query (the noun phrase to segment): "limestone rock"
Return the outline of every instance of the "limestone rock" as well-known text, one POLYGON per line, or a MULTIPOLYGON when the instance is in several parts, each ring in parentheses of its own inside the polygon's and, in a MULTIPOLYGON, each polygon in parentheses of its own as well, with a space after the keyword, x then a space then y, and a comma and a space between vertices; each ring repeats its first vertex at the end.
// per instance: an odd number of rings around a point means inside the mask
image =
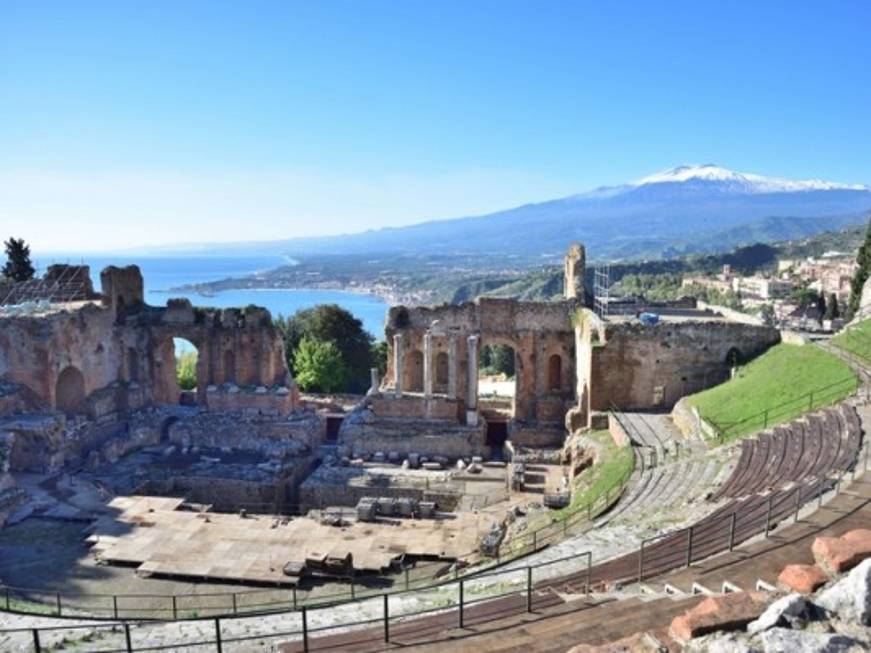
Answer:
POLYGON ((708 597, 695 607, 673 619, 670 628, 670 635, 679 641, 686 642, 696 637, 716 631, 742 629, 750 622, 758 618, 765 610, 772 597, 768 593, 752 592, 738 592, 708 597))
POLYGON ((749 644, 747 637, 744 633, 736 632, 728 633, 717 633, 695 639, 688 643, 683 650, 687 653, 758 653, 758 650, 749 644))
POLYGON ((823 591, 815 598, 814 603, 828 612, 835 614, 843 621, 861 624, 866 626, 871 625, 871 558, 865 560, 844 577, 831 587, 823 591))
POLYGON ((641 632, 606 644, 600 645, 581 644, 573 647, 566 652, 568 653, 667 653, 668 649, 652 635, 645 632, 641 632))
POLYGON ((773 628, 762 633, 760 637, 762 649, 765 653, 782 653, 786 652, 795 653, 844 653, 863 650, 862 646, 858 641, 842 635, 823 633, 813 633, 783 628, 773 628))
POLYGON ((780 598, 770 605, 760 617, 748 625, 747 632, 751 634, 756 634, 777 626, 790 625, 803 621, 809 616, 809 607, 807 602, 801 594, 795 593, 780 598))
POLYGON ((871 529, 859 529, 849 532, 841 537, 817 537, 811 547, 817 564, 829 573, 839 574, 851 569, 867 558, 871 557, 871 529))
POLYGON ((790 591, 806 594, 812 593, 825 584, 828 580, 828 576, 816 565, 797 564, 791 564, 786 566, 778 577, 778 584, 790 591))

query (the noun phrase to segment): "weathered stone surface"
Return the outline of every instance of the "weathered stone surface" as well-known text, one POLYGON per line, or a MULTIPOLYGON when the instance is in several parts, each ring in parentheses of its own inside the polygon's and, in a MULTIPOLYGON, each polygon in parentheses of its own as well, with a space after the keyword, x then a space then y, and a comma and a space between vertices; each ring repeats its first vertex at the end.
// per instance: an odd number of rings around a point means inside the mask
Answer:
POLYGON ((803 622, 809 615, 809 605, 803 596, 799 592, 782 597, 771 604, 759 618, 748 624, 747 633, 755 634, 776 626, 791 625, 803 622))
POLYGON ((858 529, 848 533, 841 537, 817 537, 811 547, 816 561, 819 566, 830 574, 839 574, 851 569, 867 558, 871 557, 871 530, 865 529, 858 529))
POLYGON ((871 557, 860 564, 831 587, 823 591, 814 599, 814 603, 828 612, 847 622, 862 624, 866 626, 871 625, 871 557))
POLYGON ((790 591, 797 592, 804 594, 809 594, 815 591, 830 579, 821 568, 815 565, 797 564, 786 565, 778 577, 778 584, 790 591))
POLYGON ((658 640, 652 635, 646 632, 642 632, 608 643, 600 645, 580 644, 569 649, 566 653, 666 653, 668 649, 658 640))
POLYGON ((670 633, 675 639, 685 642, 693 638, 716 631, 741 629, 762 614, 774 597, 762 592, 736 592, 723 595, 709 597, 690 610, 674 618, 670 627, 670 633))
POLYGON ((761 648, 766 653, 836 653, 866 650, 858 641, 838 634, 818 633, 813 633, 783 628, 773 628, 763 632, 760 636, 761 648))
POLYGON ((758 649, 754 648, 749 642, 747 637, 744 633, 736 632, 730 632, 728 633, 716 633, 695 639, 687 643, 684 649, 685 653, 758 653, 758 649))

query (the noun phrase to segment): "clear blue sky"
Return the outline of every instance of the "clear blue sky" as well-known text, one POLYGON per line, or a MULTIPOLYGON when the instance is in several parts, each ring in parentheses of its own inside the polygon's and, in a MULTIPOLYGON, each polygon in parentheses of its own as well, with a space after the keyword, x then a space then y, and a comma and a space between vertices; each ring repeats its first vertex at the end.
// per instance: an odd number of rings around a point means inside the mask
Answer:
POLYGON ((485 212, 631 180, 677 164, 712 162, 744 172, 860 183, 871 183, 871 2, 537 2, 434 1, 180 2, 53 2, 0 0, 0 225, 45 249, 109 248, 176 241, 260 239, 352 231, 485 212))

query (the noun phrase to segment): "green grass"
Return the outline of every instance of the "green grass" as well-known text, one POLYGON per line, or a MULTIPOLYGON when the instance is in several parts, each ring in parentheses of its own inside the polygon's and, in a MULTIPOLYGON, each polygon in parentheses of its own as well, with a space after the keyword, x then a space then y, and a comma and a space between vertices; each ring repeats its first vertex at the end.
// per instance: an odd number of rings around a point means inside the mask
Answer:
POLYGON ((740 368, 734 378, 720 385, 688 397, 688 403, 698 408, 702 417, 716 426, 722 432, 724 442, 794 418, 810 410, 837 402, 855 390, 859 381, 848 365, 838 358, 812 345, 778 344, 747 365, 740 368))
POLYGON ((871 319, 866 319, 846 329, 839 334, 832 338, 831 343, 835 346, 849 352, 858 357, 866 361, 871 362, 871 319))
POLYGON ((599 457, 594 464, 576 477, 573 481, 572 502, 566 507, 553 512, 553 517, 558 521, 565 519, 586 506, 590 502, 598 500, 596 507, 600 509, 605 507, 604 499, 599 499, 608 489, 612 495, 618 484, 627 480, 634 466, 634 457, 631 447, 621 447, 615 444, 609 430, 590 431, 585 435, 599 445, 599 457))

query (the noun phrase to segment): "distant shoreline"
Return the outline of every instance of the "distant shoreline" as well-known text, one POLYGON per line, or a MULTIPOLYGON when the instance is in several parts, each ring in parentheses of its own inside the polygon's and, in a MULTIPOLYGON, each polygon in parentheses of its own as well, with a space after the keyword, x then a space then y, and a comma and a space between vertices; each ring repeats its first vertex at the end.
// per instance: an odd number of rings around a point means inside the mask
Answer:
POLYGON ((255 292, 308 292, 327 291, 338 292, 371 297, 379 300, 389 306, 403 303, 403 294, 390 291, 359 287, 323 286, 260 286, 234 285, 223 286, 217 289, 209 289, 204 292, 202 286, 205 284, 194 284, 175 287, 165 290, 154 290, 150 292, 165 294, 180 293, 196 294, 206 298, 224 292, 239 290, 255 292))

